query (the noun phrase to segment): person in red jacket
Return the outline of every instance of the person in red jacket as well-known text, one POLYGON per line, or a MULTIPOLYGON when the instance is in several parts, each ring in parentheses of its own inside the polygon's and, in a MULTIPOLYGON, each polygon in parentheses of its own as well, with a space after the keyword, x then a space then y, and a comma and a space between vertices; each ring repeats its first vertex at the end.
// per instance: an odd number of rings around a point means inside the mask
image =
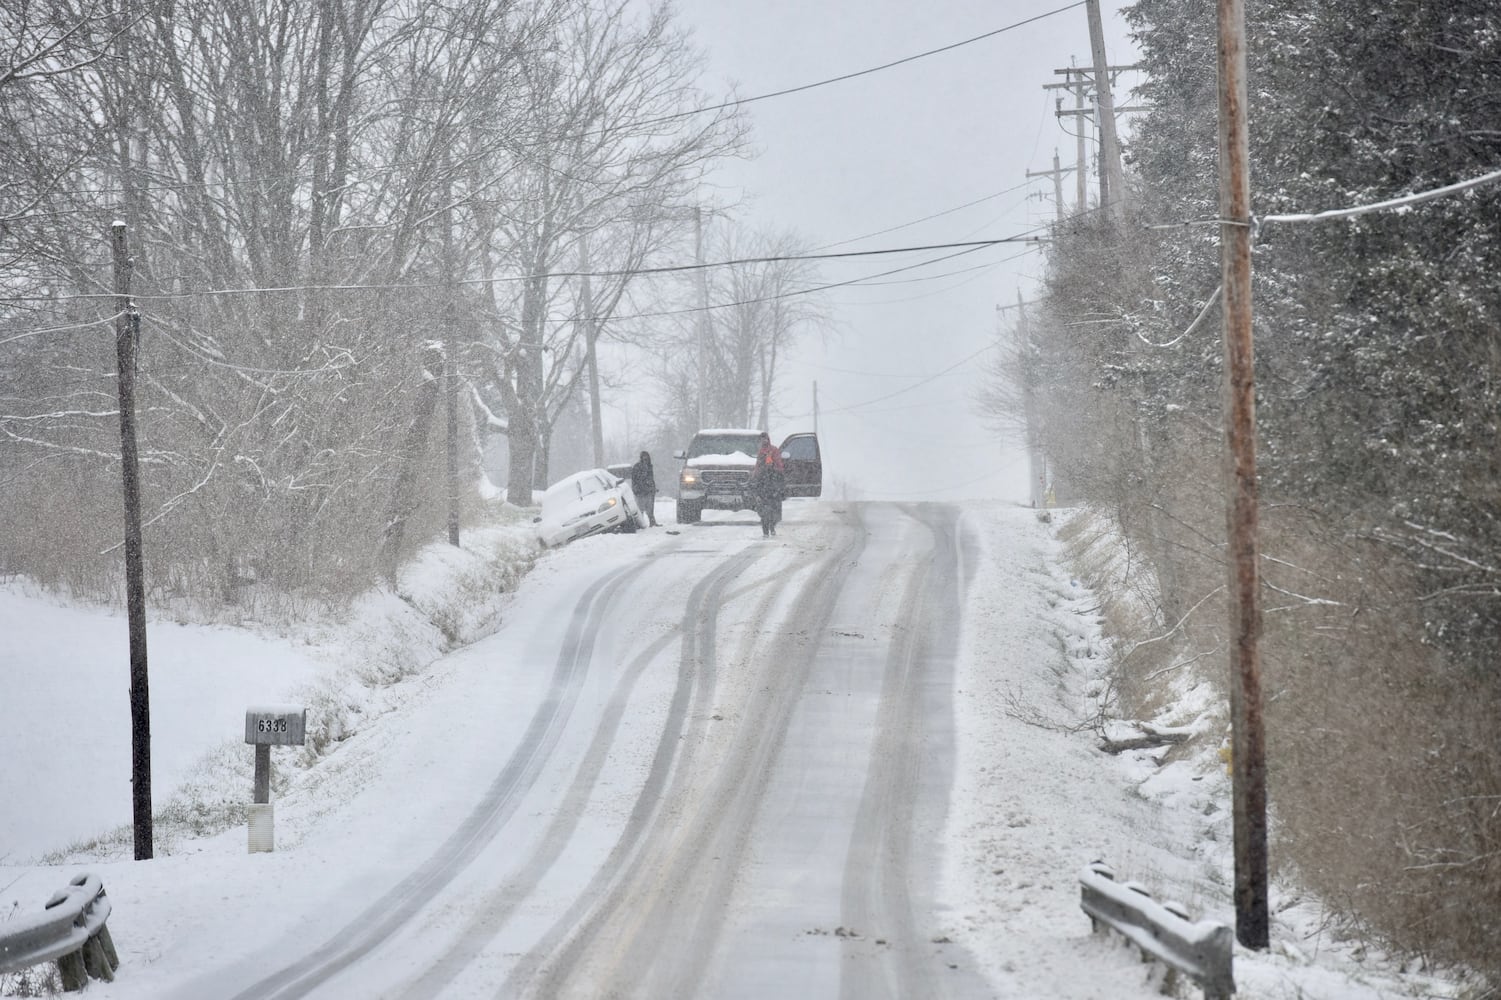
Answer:
POLYGON ((761 435, 760 444, 756 458, 756 464, 758 469, 767 464, 771 464, 779 472, 785 473, 784 462, 780 450, 773 446, 768 432, 763 431, 761 435))
POLYGON ((775 529, 782 516, 782 504, 785 488, 785 466, 780 450, 773 446, 768 433, 763 431, 750 483, 752 492, 757 501, 756 508, 759 513, 764 537, 775 536, 775 529))

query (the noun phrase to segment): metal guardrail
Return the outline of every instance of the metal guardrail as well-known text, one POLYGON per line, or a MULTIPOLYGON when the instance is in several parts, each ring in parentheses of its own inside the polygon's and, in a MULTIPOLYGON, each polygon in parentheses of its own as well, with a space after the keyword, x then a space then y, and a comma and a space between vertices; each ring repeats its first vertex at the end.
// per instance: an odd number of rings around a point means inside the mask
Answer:
POLYGON ((1094 931, 1099 934, 1107 926, 1131 940, 1145 952, 1188 976, 1202 986, 1206 1000, 1228 1000, 1235 991, 1233 975, 1233 933, 1230 927, 1215 921, 1189 922, 1187 911, 1180 904, 1155 902, 1145 888, 1134 882, 1116 883, 1112 868, 1101 862, 1095 862, 1080 871, 1081 907, 1090 918, 1094 931))
POLYGON ((0 973, 12 973, 44 962, 56 962, 64 991, 82 990, 90 978, 112 982, 120 961, 105 923, 111 911, 111 905, 99 878, 90 873, 73 877, 68 886, 53 895, 41 913, 22 917, 0 924, 0 973))

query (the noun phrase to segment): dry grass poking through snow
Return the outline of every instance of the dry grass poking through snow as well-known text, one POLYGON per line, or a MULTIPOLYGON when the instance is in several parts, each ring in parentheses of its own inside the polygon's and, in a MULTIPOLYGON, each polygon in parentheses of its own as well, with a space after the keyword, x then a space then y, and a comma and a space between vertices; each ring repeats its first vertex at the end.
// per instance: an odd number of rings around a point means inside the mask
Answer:
MULTIPOLYGON (((1274 932, 1308 950, 1339 942, 1356 960, 1379 952, 1411 967, 1444 969, 1471 982, 1469 996, 1496 997, 1501 975, 1501 678, 1455 667, 1425 640, 1425 605, 1414 597, 1417 586, 1387 548, 1358 540, 1304 512, 1274 512, 1263 519, 1263 630, 1262 655, 1275 905, 1287 908, 1274 932)), ((1148 566, 1105 518, 1060 512, 1056 533, 1070 564, 1096 595, 1102 632, 1113 645, 1109 671, 1098 692, 1098 719, 1142 719, 1196 727, 1196 740, 1161 752, 1161 762, 1218 750, 1228 733, 1225 592, 1213 566, 1177 566, 1185 612, 1167 621, 1148 566)))

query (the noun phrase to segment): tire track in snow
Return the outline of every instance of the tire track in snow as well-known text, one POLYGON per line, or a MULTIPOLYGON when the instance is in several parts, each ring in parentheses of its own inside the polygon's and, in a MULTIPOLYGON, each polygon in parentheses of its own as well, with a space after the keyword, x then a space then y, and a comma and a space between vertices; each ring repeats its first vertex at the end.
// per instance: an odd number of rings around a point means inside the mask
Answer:
POLYGON ((564 850, 580 822, 620 726, 627 701, 646 666, 678 637, 664 634, 633 659, 612 692, 610 701, 576 773, 548 826, 515 875, 487 894, 457 940, 399 995, 399 1000, 427 1000, 438 995, 497 938, 515 913, 537 887, 564 850))
MULTIPOLYGON (((545 832, 514 875, 487 896, 460 937, 428 970, 412 979, 400 1000, 423 1000, 438 995, 498 937, 519 908, 538 887, 577 830, 621 724, 629 699, 646 667, 673 641, 696 641, 691 632, 682 628, 679 633, 661 636, 633 659, 617 682, 581 762, 545 832)), ((760 550, 747 549, 700 581, 689 595, 685 620, 694 620, 717 607, 723 587, 760 554, 760 550)), ((657 802, 661 781, 654 766, 619 842, 609 857, 613 859, 632 846, 647 824, 639 814, 657 802)), ((666 737, 658 745, 673 745, 681 731, 693 678, 681 670, 665 724, 666 737)), ((581 898, 587 903, 599 883, 597 877, 581 898)))
POLYGON ((744 550, 700 581, 690 593, 680 627, 683 646, 679 658, 679 675, 658 745, 645 781, 627 823, 601 870, 537 945, 511 972, 498 996, 516 997, 540 976, 544 976, 548 957, 559 953, 591 912, 605 904, 622 871, 628 871, 650 829, 664 799, 663 791, 674 769, 683 767, 683 758, 692 754, 684 748, 690 698, 697 693, 694 703, 700 717, 706 711, 704 690, 712 691, 712 680, 717 668, 715 653, 718 608, 723 604, 725 590, 765 550, 753 548, 744 550))
POLYGON ((333 935, 328 942, 291 965, 235 994, 234 1000, 286 1000, 307 995, 397 933, 471 862, 509 819, 537 777, 555 746, 577 699, 591 657, 600 620, 623 583, 646 568, 645 562, 618 569, 588 587, 574 608, 549 688, 514 752, 475 809, 435 853, 405 879, 333 935))
POLYGON ((932 902, 922 891, 937 882, 936 838, 941 834, 953 761, 952 731, 938 721, 952 718, 952 684, 964 572, 955 507, 905 504, 901 512, 926 526, 931 540, 923 558, 907 567, 901 606, 904 611, 887 651, 876 719, 876 735, 847 854, 841 900, 842 925, 861 934, 847 940, 839 993, 844 1000, 974 996, 990 996, 988 986, 954 947, 934 942, 921 923, 932 913, 932 902))
POLYGON ((754 654, 758 680, 732 736, 717 760, 698 761, 699 749, 707 745, 707 712, 712 704, 716 671, 715 608, 694 622, 685 617, 684 672, 700 672, 690 729, 678 740, 664 741, 652 769, 671 767, 672 777, 632 853, 590 913, 570 911, 550 935, 557 946, 539 947, 496 995, 539 997, 693 997, 714 954, 753 823, 816 648, 804 638, 825 628, 845 578, 857 562, 867 535, 857 519, 845 514, 836 541, 805 560, 798 570, 772 579, 751 620, 765 620, 766 612, 810 566, 818 570, 797 596, 796 620, 801 632, 780 634, 754 654), (701 634, 695 646, 685 640, 696 632, 701 634))

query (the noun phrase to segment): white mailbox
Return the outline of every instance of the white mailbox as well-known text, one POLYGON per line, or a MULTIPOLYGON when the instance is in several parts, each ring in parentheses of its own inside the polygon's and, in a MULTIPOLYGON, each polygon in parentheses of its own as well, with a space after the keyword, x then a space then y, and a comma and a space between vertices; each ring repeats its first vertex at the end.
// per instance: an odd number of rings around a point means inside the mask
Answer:
POLYGON ((280 745, 301 745, 305 743, 307 708, 299 706, 262 706, 247 709, 245 720, 245 742, 249 744, 280 745))
POLYGON ((245 717, 245 742, 255 746, 253 800, 247 811, 249 826, 249 850, 253 853, 274 851, 274 807, 270 800, 271 769, 270 748, 276 745, 301 745, 305 744, 307 708, 301 706, 274 705, 248 708, 245 717))

